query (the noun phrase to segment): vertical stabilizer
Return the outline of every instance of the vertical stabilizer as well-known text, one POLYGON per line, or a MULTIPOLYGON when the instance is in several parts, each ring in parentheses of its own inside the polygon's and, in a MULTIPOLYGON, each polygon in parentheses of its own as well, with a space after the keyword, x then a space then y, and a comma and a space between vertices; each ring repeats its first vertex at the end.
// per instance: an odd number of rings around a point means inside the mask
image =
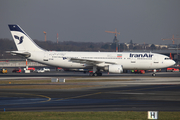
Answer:
POLYGON ((10 24, 12 25, 8 25, 10 30, 15 43, 18 50, 19 51, 45 51, 37 45, 23 30, 20 26, 15 24, 10 24))

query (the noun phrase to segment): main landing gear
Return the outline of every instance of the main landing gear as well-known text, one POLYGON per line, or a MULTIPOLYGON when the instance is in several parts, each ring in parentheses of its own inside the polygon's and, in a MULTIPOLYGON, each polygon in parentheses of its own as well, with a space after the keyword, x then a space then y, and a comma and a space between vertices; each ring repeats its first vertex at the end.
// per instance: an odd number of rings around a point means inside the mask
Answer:
POLYGON ((102 73, 100 72, 91 73, 93 72, 89 73, 89 76, 102 76, 102 73))
POLYGON ((100 70, 97 70, 97 66, 93 66, 93 72, 89 73, 89 76, 102 76, 102 72, 101 74, 100 70))

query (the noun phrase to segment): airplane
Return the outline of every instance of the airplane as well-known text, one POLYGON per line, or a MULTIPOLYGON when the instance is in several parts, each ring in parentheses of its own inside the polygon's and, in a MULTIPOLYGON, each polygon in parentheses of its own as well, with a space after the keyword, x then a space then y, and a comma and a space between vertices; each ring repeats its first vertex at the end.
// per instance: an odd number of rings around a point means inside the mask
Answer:
POLYGON ((156 69, 165 68, 171 66, 175 64, 175 62, 173 59, 172 61, 170 57, 160 54, 154 53, 148 52, 150 53, 144 52, 91 52, 86 52, 64 51, 48 51, 43 49, 36 44, 26 33, 19 25, 14 24, 10 24, 8 25, 18 51, 10 51, 10 53, 23 56, 27 59, 35 61, 46 65, 70 69, 90 69, 94 72, 89 73, 89 76, 102 76, 102 71, 106 71, 110 73, 123 73, 123 70, 145 70, 154 69, 152 76, 155 76, 156 69))

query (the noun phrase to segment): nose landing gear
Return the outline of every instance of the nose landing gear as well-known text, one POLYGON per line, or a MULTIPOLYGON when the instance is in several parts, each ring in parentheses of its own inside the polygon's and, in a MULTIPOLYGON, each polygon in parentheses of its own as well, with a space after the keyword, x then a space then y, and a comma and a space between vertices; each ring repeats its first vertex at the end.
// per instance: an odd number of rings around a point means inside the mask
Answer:
POLYGON ((156 76, 155 72, 156 74, 156 69, 154 69, 152 76, 155 77, 156 76))

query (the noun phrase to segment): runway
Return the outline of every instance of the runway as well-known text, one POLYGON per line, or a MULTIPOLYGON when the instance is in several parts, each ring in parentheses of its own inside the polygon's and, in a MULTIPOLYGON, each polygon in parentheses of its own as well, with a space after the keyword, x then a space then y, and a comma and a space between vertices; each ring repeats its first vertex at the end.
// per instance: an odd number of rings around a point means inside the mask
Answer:
MULTIPOLYGON (((64 75, 60 75, 57 77, 61 77, 87 80, 110 79, 117 79, 117 81, 97 82, 89 82, 67 83, 63 83, 63 86, 67 84, 76 85, 91 85, 93 86, 88 88, 66 89, 0 89, 0 109, 8 111, 180 111, 180 84, 179 73, 159 73, 159 77, 150 77, 148 74, 144 75, 139 74, 137 75, 124 74, 122 75, 106 75, 102 77, 89 77, 79 73, 73 76, 74 73, 69 73, 69 76, 64 75), (160 77, 164 74, 166 76, 169 74, 170 77, 160 77)), ((7 79, 12 76, 10 74, 9 77, 0 76, 7 79)), ((52 77, 52 74, 49 76, 46 73, 47 77, 52 77)), ((23 76, 16 76, 18 80, 18 78, 23 76)), ((54 75, 56 78, 57 76, 55 73, 54 75)), ((35 76, 37 77, 42 77, 44 76, 35 76)), ((58 83, 61 87, 62 84, 58 83)), ((4 84, 0 86, 6 86, 4 84)), ((35 77, 33 74, 32 77, 35 77)), ((29 78, 29 76, 26 77, 29 78)))

